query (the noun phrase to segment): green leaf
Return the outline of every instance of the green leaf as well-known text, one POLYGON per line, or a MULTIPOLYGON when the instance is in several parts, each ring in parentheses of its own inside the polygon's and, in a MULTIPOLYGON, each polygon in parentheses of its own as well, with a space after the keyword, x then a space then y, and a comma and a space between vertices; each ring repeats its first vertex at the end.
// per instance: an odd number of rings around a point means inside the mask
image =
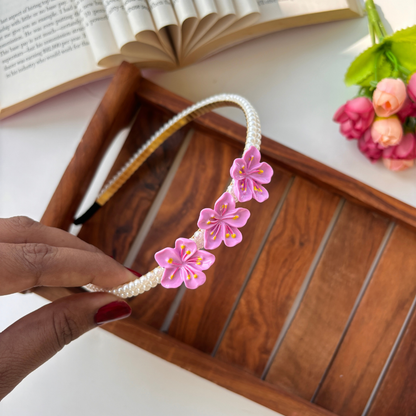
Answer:
POLYGON ((375 81, 375 61, 377 58, 377 81, 383 78, 391 77, 394 69, 392 63, 385 55, 386 50, 391 50, 396 57, 399 63, 411 72, 416 72, 416 25, 396 32, 392 35, 384 38, 380 43, 372 46, 360 54, 350 65, 345 76, 345 82, 347 86, 356 85, 367 87, 370 86, 371 81, 375 81))
POLYGON ((363 52, 352 62, 346 73, 345 78, 345 82, 347 86, 356 85, 366 86, 370 84, 365 81, 374 73, 374 59, 381 45, 376 44, 378 45, 374 45, 363 52))

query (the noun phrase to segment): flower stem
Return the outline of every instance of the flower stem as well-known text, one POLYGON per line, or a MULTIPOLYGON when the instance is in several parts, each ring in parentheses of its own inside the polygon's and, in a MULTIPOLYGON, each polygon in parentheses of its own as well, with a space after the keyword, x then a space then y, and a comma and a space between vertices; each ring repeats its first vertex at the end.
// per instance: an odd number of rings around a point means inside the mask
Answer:
POLYGON ((388 35, 378 13, 373 0, 366 0, 365 5, 367 11, 368 17, 369 31, 373 46, 376 42, 376 37, 379 43, 388 35))

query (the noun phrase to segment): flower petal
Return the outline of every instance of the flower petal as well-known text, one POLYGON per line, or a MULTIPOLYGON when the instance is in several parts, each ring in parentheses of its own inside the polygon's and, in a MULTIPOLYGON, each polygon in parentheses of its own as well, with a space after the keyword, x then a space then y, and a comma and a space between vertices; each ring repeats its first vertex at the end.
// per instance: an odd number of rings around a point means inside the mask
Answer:
POLYGON ((273 175, 273 170, 270 165, 264 162, 262 162, 254 172, 250 174, 250 177, 254 179, 256 182, 260 183, 265 184, 270 182, 273 175))
POLYGON ((164 271, 161 281, 161 285, 166 288, 176 288, 180 286, 182 282, 182 279, 180 273, 180 268, 179 270, 175 268, 166 268, 164 271))
POLYGON ((204 208, 206 209, 201 210, 197 224, 199 228, 204 229, 209 229, 213 227, 213 225, 207 223, 212 220, 212 217, 216 215, 215 211, 209 208, 204 208))
POLYGON ((198 270, 194 270, 190 268, 190 271, 192 271, 191 277, 188 280, 188 276, 184 281, 185 285, 188 289, 195 289, 205 283, 206 279, 206 276, 202 271, 198 270))
POLYGON ((183 238, 178 238, 175 242, 175 249, 179 255, 180 252, 181 260, 185 261, 193 256, 197 250, 197 246, 195 242, 195 241, 189 239, 183 238))
POLYGON ((196 270, 207 270, 215 261, 215 257, 213 254, 203 250, 198 250, 194 255, 187 263, 187 267, 191 267, 196 270))
POLYGON ((253 184, 253 196, 255 200, 261 203, 262 202, 263 202, 269 198, 269 194, 266 188, 264 188, 261 184, 257 184, 255 187, 253 184))
POLYGON ((230 227, 232 231, 232 235, 231 233, 228 238, 227 236, 224 240, 224 244, 229 247, 233 247, 238 244, 242 241, 242 235, 238 228, 234 227, 230 227))
POLYGON ((236 158, 238 159, 235 159, 232 166, 230 170, 230 176, 236 180, 243 179, 244 177, 245 176, 241 173, 240 175, 240 170, 242 173, 242 167, 245 166, 246 162, 241 158, 236 158))
POLYGON ((230 193, 226 192, 216 201, 214 208, 215 211, 217 215, 221 215, 221 216, 225 213, 230 210, 234 210, 235 208, 235 203, 233 198, 230 193))
POLYGON ((259 150, 253 146, 251 146, 243 156, 243 158, 245 161, 247 165, 247 169, 251 169, 251 166, 256 165, 260 163, 261 156, 259 150))
POLYGON ((243 181, 239 181, 234 183, 234 192, 237 197, 239 202, 246 202, 252 199, 252 195, 253 189, 252 180, 248 177, 245 182, 243 181))
POLYGON ((156 261, 159 265, 160 266, 164 268, 171 268, 173 263, 177 264, 181 264, 182 262, 178 252, 175 249, 171 248, 166 248, 154 254, 154 257, 156 261))
POLYGON ((216 235, 214 229, 218 229, 216 228, 211 229, 213 230, 206 230, 204 233, 204 248, 210 250, 212 250, 218 247, 224 239, 225 237, 225 231, 224 226, 220 225, 218 225, 219 229, 216 235))
POLYGON ((248 209, 242 208, 236 208, 230 216, 230 218, 225 219, 224 217, 223 221, 231 227, 237 227, 239 228, 245 226, 250 216, 250 212, 248 209))

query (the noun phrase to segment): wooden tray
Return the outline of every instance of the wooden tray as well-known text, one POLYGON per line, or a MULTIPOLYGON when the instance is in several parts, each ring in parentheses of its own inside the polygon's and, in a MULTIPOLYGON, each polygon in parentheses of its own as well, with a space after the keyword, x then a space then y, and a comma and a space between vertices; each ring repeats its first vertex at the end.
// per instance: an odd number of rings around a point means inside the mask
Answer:
MULTIPOLYGON (((268 187, 271 198, 263 204, 248 203, 253 216, 244 229, 244 242, 232 249, 221 247, 215 251, 217 261, 207 274, 207 283, 196 291, 170 290, 158 287, 130 301, 134 313, 129 319, 106 325, 107 330, 158 356, 285 415, 360 415, 364 413, 374 416, 416 415, 416 353, 416 318, 412 313, 416 290, 416 210, 411 207, 267 138, 263 138, 262 155, 275 169, 274 179, 268 187)), ((142 243, 132 267, 143 274, 155 266, 154 252, 173 245, 175 238, 192 236, 200 209, 211 206, 224 189, 233 159, 241 154, 245 135, 245 128, 212 112, 192 123, 193 135, 187 130, 179 131, 159 149, 110 202, 82 227, 79 236, 124 263, 148 213, 156 213, 146 232, 141 231, 142 243), (158 192, 170 184, 159 209, 155 212, 158 192), (168 173, 177 166, 176 174, 168 173)), ((103 155, 117 132, 129 123, 139 110, 132 129, 110 173, 114 174, 143 142, 166 121, 191 103, 142 78, 135 67, 124 63, 120 67, 90 124, 42 219, 44 224, 67 230, 103 155)), ((42 288, 37 293, 54 300, 75 290, 42 288)))

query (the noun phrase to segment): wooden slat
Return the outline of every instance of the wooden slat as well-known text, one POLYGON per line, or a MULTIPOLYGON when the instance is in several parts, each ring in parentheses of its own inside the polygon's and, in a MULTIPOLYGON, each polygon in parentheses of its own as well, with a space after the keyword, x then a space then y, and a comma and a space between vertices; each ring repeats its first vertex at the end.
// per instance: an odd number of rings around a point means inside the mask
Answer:
MULTIPOLYGON (((263 137, 261 153, 268 156, 278 162, 281 166, 290 171, 298 174, 330 190, 351 200, 359 203, 411 226, 416 228, 416 208, 383 193, 361 182, 272 140, 263 137)), ((190 101, 164 89, 143 78, 138 93, 142 99, 174 112, 179 112, 191 104, 190 101)), ((215 113, 209 113, 197 119, 194 123, 209 130, 215 129, 219 133, 221 133, 231 141, 243 142, 245 135, 245 127, 231 121, 215 113)))
MULTIPOLYGON (((178 341, 173 338, 131 317, 126 319, 101 326, 102 328, 139 347, 159 357, 245 397, 286 416, 335 416, 334 414, 288 393, 226 363, 222 363, 206 354, 178 341)), ((56 288, 52 291, 48 288, 35 288, 36 293, 52 301, 71 294, 72 290, 61 288, 56 288)))
POLYGON ((73 220, 75 213, 87 190, 98 166, 107 149, 116 135, 121 129, 129 124, 138 107, 137 96, 133 93, 139 86, 141 79, 140 73, 137 68, 124 62, 119 68, 85 132, 77 148, 75 153, 50 201, 41 221, 43 224, 68 230, 73 220))
MULTIPOLYGON (((218 197, 222 194, 230 179, 229 171, 234 159, 241 154, 241 149, 218 141, 213 137, 195 130, 190 144, 165 198, 132 267, 140 272, 146 272, 157 266, 153 256, 156 252, 166 247, 173 247, 176 239, 180 237, 189 238, 198 229, 197 224, 200 210, 206 207, 212 207, 218 197)), ((131 303, 135 316, 139 316, 141 321, 159 329, 164 320, 172 302, 176 295, 177 289, 165 289, 159 286, 133 299, 131 303)), ((208 279, 211 274, 208 270, 207 275, 208 279)))
POLYGON ((229 248, 224 245, 215 250, 216 261, 210 269, 210 277, 204 285, 196 291, 186 291, 176 315, 169 329, 169 334, 179 340, 210 354, 213 350, 243 283, 256 256, 263 238, 270 224, 271 218, 290 179, 290 175, 273 166, 275 173, 272 181, 267 187, 270 197, 267 201, 261 204, 254 200, 241 205, 251 211, 251 216, 246 226, 242 228, 243 240, 240 244, 233 248, 229 248))
POLYGON ((339 198, 305 180, 297 177, 294 182, 278 218, 265 245, 255 269, 239 303, 216 356, 226 362, 232 363, 258 376, 262 374, 271 352, 295 298, 304 279, 339 202, 339 198))
MULTIPOLYGON (((124 261, 141 225, 169 170, 186 133, 186 129, 181 129, 153 153, 140 169, 136 172, 107 204, 102 208, 88 221, 84 224, 78 236, 84 240, 94 245, 120 262, 124 261)), ((171 115, 143 104, 122 149, 109 174, 107 180, 111 179, 146 140, 162 125, 168 121, 171 115)))
POLYGON ((334 353, 362 285, 369 270, 388 226, 387 220, 359 206, 346 202, 325 249, 294 320, 277 353, 265 380, 310 401, 334 353))
POLYGON ((416 412, 416 314, 413 314, 402 340, 384 379, 367 416, 414 416, 416 412))
POLYGON ((415 249, 416 245, 416 233, 399 226, 394 230, 379 264, 358 308, 350 327, 318 394, 315 403, 342 416, 350 416, 361 415, 401 328, 416 293, 416 281, 415 277, 416 263, 415 249))

